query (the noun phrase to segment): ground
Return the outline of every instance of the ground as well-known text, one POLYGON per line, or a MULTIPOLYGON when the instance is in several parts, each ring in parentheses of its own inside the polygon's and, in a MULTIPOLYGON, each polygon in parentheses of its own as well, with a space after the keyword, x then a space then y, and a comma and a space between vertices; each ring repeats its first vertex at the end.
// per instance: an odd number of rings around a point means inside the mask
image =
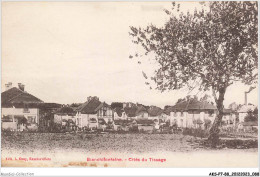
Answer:
POLYGON ((230 146, 219 149, 211 149, 202 145, 202 139, 191 136, 178 134, 101 134, 59 133, 27 133, 11 134, 2 133, 2 166, 66 166, 98 166, 105 167, 109 166, 120 167, 257 167, 258 159, 257 146, 257 139, 252 140, 256 143, 250 143, 250 146, 240 146, 235 149, 230 146), (86 158, 92 159, 103 158, 115 158, 123 160, 121 161, 90 161, 86 158), (240 147, 245 149, 236 149, 240 147))

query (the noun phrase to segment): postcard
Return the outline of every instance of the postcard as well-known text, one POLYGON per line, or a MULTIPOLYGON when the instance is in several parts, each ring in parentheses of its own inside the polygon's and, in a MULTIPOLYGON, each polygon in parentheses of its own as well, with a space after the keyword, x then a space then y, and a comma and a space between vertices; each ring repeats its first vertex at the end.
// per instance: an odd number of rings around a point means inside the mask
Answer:
POLYGON ((2 2, 2 18, 1 123, 1 167, 70 167, 93 168, 97 167, 108 168, 112 167, 157 168, 258 168, 258 5, 258 1, 150 2, 44 2, 10 2, 2 2))

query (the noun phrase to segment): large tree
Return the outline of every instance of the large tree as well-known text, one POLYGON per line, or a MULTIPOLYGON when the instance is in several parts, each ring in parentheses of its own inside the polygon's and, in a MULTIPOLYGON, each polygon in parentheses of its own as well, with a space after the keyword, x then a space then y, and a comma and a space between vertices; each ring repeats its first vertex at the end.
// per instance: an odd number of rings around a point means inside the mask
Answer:
MULTIPOLYGON (((208 139, 212 146, 216 146, 219 139, 219 127, 222 120, 223 112, 223 103, 226 91, 229 86, 238 81, 250 85, 256 83, 257 79, 257 75, 258 55, 257 51, 258 31, 258 15, 258 6, 257 2, 239 2, 224 1, 220 2, 209 2, 202 4, 203 8, 189 12, 184 13, 180 12, 180 4, 172 3, 172 10, 164 10, 169 17, 169 19, 162 28, 151 24, 144 28, 136 27, 130 27, 130 34, 134 43, 144 48, 144 54, 154 58, 160 66, 155 70, 154 74, 151 78, 156 84, 156 88, 162 91, 179 89, 186 86, 190 89, 197 87, 202 91, 211 91, 216 103, 218 111, 216 118, 210 130, 210 135, 208 139)), ((138 52, 133 56, 140 56, 138 52)), ((131 54, 129 58, 134 58, 131 54)), ((148 80, 149 78, 145 75, 148 80)))

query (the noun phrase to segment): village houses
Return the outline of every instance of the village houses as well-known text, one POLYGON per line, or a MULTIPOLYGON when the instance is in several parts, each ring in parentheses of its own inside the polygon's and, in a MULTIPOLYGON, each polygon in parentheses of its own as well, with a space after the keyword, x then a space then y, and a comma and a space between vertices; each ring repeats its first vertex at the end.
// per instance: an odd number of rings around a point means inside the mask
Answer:
POLYGON ((205 122, 206 124, 209 122, 213 123, 214 120, 216 116, 216 111, 217 111, 216 107, 212 104, 206 101, 200 101, 196 98, 188 98, 190 99, 183 100, 177 103, 173 106, 167 108, 167 112, 170 112, 170 121, 171 125, 177 125, 178 127, 185 128, 205 128, 205 122))
POLYGON ((26 128, 33 130, 37 130, 39 125, 39 108, 38 104, 43 103, 43 101, 36 97, 30 94, 25 91, 25 85, 18 83, 18 87, 13 87, 12 83, 10 81, 9 83, 5 85, 5 91, 1 93, 1 97, 2 119, 2 129, 11 130, 15 130, 22 131, 26 128))
POLYGON ((147 108, 144 105, 136 103, 126 102, 128 103, 120 103, 123 105, 115 108, 114 109, 114 119, 148 119, 149 115, 148 114, 147 108))
POLYGON ((81 105, 76 109, 76 125, 80 128, 84 128, 84 127, 92 129, 93 128, 105 128, 102 126, 112 121, 113 116, 113 112, 111 108, 107 103, 99 101, 99 98, 95 96, 93 97, 89 96, 91 97, 88 97, 87 101, 81 105))
MULTIPOLYGON (((170 127, 189 128, 197 128, 208 129, 212 124, 216 118, 217 108, 211 103, 204 99, 198 100, 197 96, 193 98, 189 97, 178 100, 174 106, 167 106, 163 109, 156 106, 147 106, 137 103, 126 102, 124 103, 113 103, 109 106, 106 102, 101 102, 97 96, 89 96, 86 102, 72 107, 54 103, 45 103, 41 100, 25 91, 25 86, 19 82, 17 87, 13 87, 11 81, 6 85, 6 90, 1 94, 2 98, 1 105, 2 103, 2 129, 7 130, 15 130, 22 131, 26 129, 29 130, 33 130, 48 131, 52 123, 60 125, 66 125, 68 124, 81 129, 100 129, 104 130, 109 128, 116 130, 123 130, 127 131, 133 127, 138 128, 139 131, 152 131, 166 126, 170 127)), ((233 102, 230 109, 223 109, 223 116, 221 124, 223 129, 230 128, 238 128, 242 129, 246 126, 247 129, 253 128, 257 128, 257 122, 245 122, 245 118, 248 114, 248 111, 252 111, 255 110, 256 106, 249 104, 241 105, 235 110, 232 108, 235 106, 233 102)))
POLYGON ((76 121, 76 113, 71 107, 67 106, 64 106, 62 107, 55 112, 54 117, 54 123, 59 124, 65 126, 66 124, 67 123, 72 122, 70 123, 75 123, 76 121))

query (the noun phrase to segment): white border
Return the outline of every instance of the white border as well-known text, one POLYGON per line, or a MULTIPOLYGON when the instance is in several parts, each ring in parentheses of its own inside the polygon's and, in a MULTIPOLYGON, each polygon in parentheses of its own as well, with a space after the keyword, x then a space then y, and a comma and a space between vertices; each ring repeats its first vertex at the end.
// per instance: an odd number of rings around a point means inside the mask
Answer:
POLYGON ((234 172, 250 172, 251 174, 255 172, 259 172, 258 168, 101 168, 103 169, 97 168, 2 168, 0 173, 10 173, 9 177, 10 176, 17 176, 17 174, 26 173, 34 173, 33 177, 34 176, 209 176, 209 173, 214 172, 218 173, 219 172, 229 172, 230 176, 234 172))
MULTIPOLYGON (((254 172, 259 172, 259 168, 101 168, 103 169, 97 168, 69 168, 65 167, 59 168, 24 168, 16 167, 18 168, 12 167, 0 167, 1 177, 3 174, 7 174, 7 176, 209 176, 209 172, 228 172, 232 175, 232 172, 250 172, 251 174, 254 172), (26 173, 31 173, 31 175, 26 173)), ((114 1, 112 2, 120 2, 123 0, 53 0, 59 2, 69 2, 73 1, 82 2, 89 2, 93 1, 106 2, 114 1)), ((1 0, 1 2, 12 2, 34 1, 38 2, 43 1, 54 1, 50 0, 1 0)), ((169 0, 131 0, 134 1, 154 1, 169 2, 169 0)), ((0 10, 1 14, 0 19, 1 21, 2 13, 2 7, 0 3, 0 10)), ((2 39, 2 22, 1 24, 0 32, 1 34, 1 39, 2 39)), ((197 0, 177 0, 180 1, 199 1, 197 0)), ((260 23, 259 18, 258 19, 258 28, 260 23)), ((1 68, 2 66, 2 56, 1 54, 1 68)), ((260 81, 258 77, 258 86, 260 86, 259 81, 260 81)), ((0 52, 2 55, 2 47, 1 47, 0 52)), ((260 68, 260 63, 258 63, 258 68, 260 68)), ((2 79, 0 76, 0 81, 2 84, 2 79)), ((258 18, 260 14, 258 10, 258 16, 258 18)), ((260 144, 258 140, 258 148, 260 144)), ((258 37, 258 44, 260 40, 258 37)), ((260 98, 258 93, 258 100, 260 98)), ((258 131, 258 138, 260 134, 258 131)), ((258 152, 258 159, 260 157, 258 152)), ((259 29, 258 31, 258 35, 259 37, 259 29)), ((258 46, 258 52, 260 47, 258 46)), ((258 109, 258 115, 260 112, 258 109)), ((2 46, 2 40, 1 41, 1 45, 2 46)), ((207 0, 212 1, 214 0, 207 0)), ((258 60, 259 62, 259 55, 258 60)), ((1 146, 1 139, 0 144, 1 146)), ((245 1, 251 1, 247 0, 245 1)), ((1 109, 0 112, 1 115, 1 109)), ((1 134, 1 128, 0 131, 1 134)), ((1 166, 1 160, 0 163, 1 166)), ((259 167, 259 161, 258 164, 259 167)))

